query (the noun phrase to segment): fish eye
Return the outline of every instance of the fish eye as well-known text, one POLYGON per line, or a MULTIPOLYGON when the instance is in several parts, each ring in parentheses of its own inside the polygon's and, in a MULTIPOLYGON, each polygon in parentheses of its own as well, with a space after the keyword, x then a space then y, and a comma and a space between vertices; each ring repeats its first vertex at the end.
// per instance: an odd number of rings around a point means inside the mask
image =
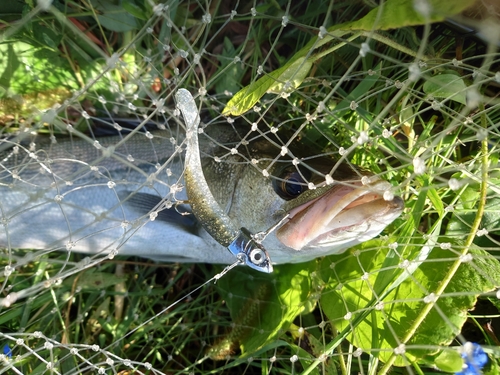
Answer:
POLYGON ((256 264, 254 265, 259 265, 263 264, 266 259, 266 256, 263 250, 256 248, 257 249, 253 249, 250 253, 249 256, 251 263, 256 264))
POLYGON ((306 178, 310 177, 310 172, 307 170, 301 171, 299 172, 294 166, 284 168, 280 174, 278 174, 279 179, 273 180, 273 187, 276 193, 282 198, 286 200, 290 200, 297 197, 305 191, 308 190, 306 178))

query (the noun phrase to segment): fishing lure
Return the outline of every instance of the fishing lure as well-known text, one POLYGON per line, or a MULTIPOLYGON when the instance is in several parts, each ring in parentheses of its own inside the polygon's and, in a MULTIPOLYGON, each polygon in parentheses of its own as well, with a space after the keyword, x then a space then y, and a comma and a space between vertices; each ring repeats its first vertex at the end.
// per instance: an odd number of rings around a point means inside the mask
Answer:
POLYGON ((193 97, 187 89, 179 89, 175 95, 177 107, 183 115, 186 126, 186 165, 184 174, 187 194, 193 213, 202 224, 203 228, 218 242, 225 247, 236 257, 238 262, 261 272, 271 273, 273 269, 269 254, 260 242, 268 232, 253 234, 245 228, 237 228, 219 205, 212 194, 204 176, 201 164, 198 139, 198 128, 200 121, 199 112, 193 97))

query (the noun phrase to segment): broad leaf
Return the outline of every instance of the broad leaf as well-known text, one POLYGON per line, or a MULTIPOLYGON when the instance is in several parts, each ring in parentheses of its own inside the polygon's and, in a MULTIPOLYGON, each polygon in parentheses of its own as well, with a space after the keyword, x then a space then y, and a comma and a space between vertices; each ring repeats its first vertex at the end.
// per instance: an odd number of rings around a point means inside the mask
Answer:
POLYGON ((428 22, 434 22, 441 21, 450 16, 456 15, 473 4, 475 0, 459 0, 451 2, 444 2, 440 0, 431 0, 419 2, 428 6, 429 17, 424 17, 415 6, 415 0, 387 0, 380 6, 375 8, 364 17, 359 20, 330 27, 325 35, 315 37, 303 48, 290 58, 287 64, 252 83, 242 89, 228 102, 223 111, 224 115, 238 116, 250 110, 266 92, 272 92, 281 93, 282 85, 292 78, 293 82, 290 83, 290 89, 298 87, 306 77, 314 62, 344 45, 340 38, 344 36, 350 30, 384 30, 424 24, 428 22), (335 40, 337 45, 328 49, 326 45, 335 40), (327 48, 326 52, 322 50, 315 53, 310 51, 317 51, 320 47, 327 48))
POLYGON ((447 98, 449 99, 465 105, 466 103, 466 87, 465 83, 462 78, 454 74, 440 74, 431 78, 424 83, 423 89, 426 94, 431 95, 436 98, 447 98))
POLYGON ((422 25, 428 22, 436 22, 443 21, 447 17, 455 15, 461 12, 474 4, 476 0, 456 0, 452 1, 434 0, 417 1, 413 0, 388 0, 372 10, 360 20, 341 25, 339 28, 355 30, 387 30, 410 26, 422 25), (428 19, 422 12, 428 11, 428 19))
POLYGON ((312 65, 312 61, 303 57, 300 57, 291 61, 282 67, 263 77, 236 93, 227 104, 223 111, 223 115, 231 115, 238 116, 250 110, 260 99, 267 92, 279 93, 283 92, 289 92, 298 87, 306 77, 312 65))
POLYGON ((132 10, 130 6, 125 7, 122 5, 115 5, 110 2, 102 0, 91 0, 92 4, 99 13, 97 17, 103 27, 109 30, 117 32, 125 32, 140 28, 137 19, 129 12, 132 10))
POLYGON ((239 346, 243 355, 253 353, 267 344, 275 340, 287 329, 295 317, 307 309, 311 308, 310 302, 311 296, 314 292, 311 286, 311 273, 318 264, 314 262, 276 266, 273 274, 266 274, 258 273, 246 267, 239 267, 233 270, 218 282, 220 290, 225 299, 233 321, 235 325, 228 334, 227 337, 210 349, 210 355, 215 358, 224 357, 227 352, 233 350, 239 346))
MULTIPOLYGON (((488 253, 476 247, 469 249, 474 260, 461 264, 442 295, 419 327, 413 327, 416 318, 428 304, 429 294, 436 291, 456 260, 456 252, 435 247, 424 262, 417 269, 382 300, 378 298, 383 292, 380 288, 374 289, 375 281, 384 263, 388 250, 381 240, 374 240, 363 244, 361 250, 331 265, 332 258, 325 258, 323 269, 333 268, 334 272, 326 279, 327 287, 321 296, 321 304, 325 313, 336 329, 340 331, 348 327, 358 314, 371 311, 352 331, 348 338, 353 345, 371 353, 382 361, 387 361, 401 340, 414 328, 414 333, 407 343, 405 358, 399 357, 394 364, 401 366, 429 355, 437 354, 431 349, 411 349, 412 345, 421 346, 448 345, 460 330, 467 317, 467 313, 475 304, 478 295, 495 289, 491 281, 496 279, 500 271, 500 263, 488 253), (447 320, 443 319, 442 314, 446 314, 447 320), (379 250, 366 251, 374 248, 379 250)), ((452 249, 460 251, 460 245, 455 243, 452 249)))

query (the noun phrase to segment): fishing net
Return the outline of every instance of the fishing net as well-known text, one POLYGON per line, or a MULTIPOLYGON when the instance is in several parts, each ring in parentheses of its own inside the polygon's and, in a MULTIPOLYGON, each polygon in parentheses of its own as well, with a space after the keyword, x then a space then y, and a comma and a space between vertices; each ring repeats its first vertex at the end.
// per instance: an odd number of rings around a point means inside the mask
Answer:
MULTIPOLYGON (((498 172, 500 56, 500 8, 496 1, 309 1, 242 2, 236 1, 43 0, 0 3, 0 232, 1 250, 0 319, 1 373, 26 374, 329 373, 498 373, 500 287, 499 243, 500 177, 498 172), (333 158, 332 173, 342 165, 353 166, 361 179, 368 171, 391 184, 384 198, 402 197, 405 211, 378 236, 340 253, 297 263, 276 265, 270 275, 241 266, 220 274, 231 257, 213 260, 197 239, 182 178, 186 145, 185 123, 173 97, 180 88, 190 91, 200 111, 202 137, 217 154, 205 152, 202 156, 222 164, 246 164, 267 180, 284 181, 266 166, 289 160, 300 171, 310 170, 315 179, 302 172, 303 185, 311 190, 333 182, 332 174, 317 171, 316 158, 333 158), (265 158, 258 160, 245 153, 251 143, 259 140, 267 144, 265 158), (186 232, 174 239, 160 235, 167 223, 186 232), (176 256, 162 262, 161 249, 177 247, 176 256), (210 129, 220 127, 230 130, 211 136, 210 129)), ((238 177, 227 173, 228 184, 238 177)))

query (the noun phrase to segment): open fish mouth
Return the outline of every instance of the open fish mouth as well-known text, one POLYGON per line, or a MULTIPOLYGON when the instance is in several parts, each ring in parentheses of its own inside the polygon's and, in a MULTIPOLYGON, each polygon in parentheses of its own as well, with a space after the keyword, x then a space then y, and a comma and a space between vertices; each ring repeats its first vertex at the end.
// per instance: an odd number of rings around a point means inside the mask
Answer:
POLYGON ((322 248, 329 254, 339 253, 351 246, 369 240, 377 235, 400 215, 404 207, 404 202, 398 195, 389 200, 384 199, 384 192, 389 190, 392 186, 387 182, 379 179, 364 186, 359 182, 347 184, 337 184, 320 196, 289 210, 289 220, 278 229, 276 234, 278 239, 285 245, 296 250, 303 250, 309 248, 322 248))

